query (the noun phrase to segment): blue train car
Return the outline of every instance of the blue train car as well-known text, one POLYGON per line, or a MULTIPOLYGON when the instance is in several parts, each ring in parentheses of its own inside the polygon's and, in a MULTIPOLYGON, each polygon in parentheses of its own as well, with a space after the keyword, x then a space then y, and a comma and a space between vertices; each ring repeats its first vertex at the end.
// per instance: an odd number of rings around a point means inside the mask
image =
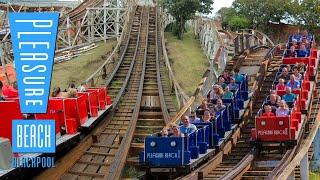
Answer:
MULTIPOLYGON (((248 80, 247 76, 243 74, 243 82, 237 82, 239 88, 233 91, 233 98, 227 99, 222 99, 223 103, 227 108, 216 112, 215 117, 212 118, 211 122, 192 123, 197 126, 197 131, 194 132, 183 137, 158 137, 157 135, 153 135, 146 137, 144 151, 140 153, 140 165, 147 168, 149 173, 147 174, 157 175, 172 174, 177 175, 190 172, 199 165, 204 163, 218 151, 221 147, 222 141, 226 141, 228 137, 226 132, 230 135, 234 127, 240 122, 241 116, 240 111, 244 109, 245 103, 243 103, 249 99, 248 80)), ((217 99, 211 99, 209 103, 216 104, 217 99)), ((200 119, 202 115, 200 113, 200 119)))

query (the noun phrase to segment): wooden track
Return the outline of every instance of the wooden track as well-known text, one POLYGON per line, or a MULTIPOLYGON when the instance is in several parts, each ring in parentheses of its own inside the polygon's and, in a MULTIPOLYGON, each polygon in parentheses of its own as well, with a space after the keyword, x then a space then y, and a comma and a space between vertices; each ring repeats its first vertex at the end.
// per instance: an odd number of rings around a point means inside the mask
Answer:
POLYGON ((138 6, 133 14, 127 36, 123 41, 121 56, 116 67, 105 84, 108 88, 108 92, 113 100, 114 107, 112 111, 98 127, 74 149, 61 160, 62 164, 56 164, 57 168, 48 170, 42 177, 49 177, 63 179, 94 179, 98 178, 117 179, 121 177, 122 171, 127 162, 137 163, 137 153, 142 150, 144 138, 148 135, 160 131, 175 111, 171 97, 168 84, 164 83, 166 78, 161 51, 158 47, 160 41, 158 36, 157 25, 157 11, 155 7, 146 7, 138 6))

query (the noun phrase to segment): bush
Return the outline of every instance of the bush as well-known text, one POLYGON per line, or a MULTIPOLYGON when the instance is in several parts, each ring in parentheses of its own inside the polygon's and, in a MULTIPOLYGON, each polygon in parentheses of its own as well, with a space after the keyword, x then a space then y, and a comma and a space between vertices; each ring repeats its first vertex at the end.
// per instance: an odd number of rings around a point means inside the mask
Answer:
POLYGON ((229 22, 229 25, 232 30, 234 31, 247 28, 250 26, 250 21, 247 19, 243 17, 235 16, 234 17, 233 16, 229 22))

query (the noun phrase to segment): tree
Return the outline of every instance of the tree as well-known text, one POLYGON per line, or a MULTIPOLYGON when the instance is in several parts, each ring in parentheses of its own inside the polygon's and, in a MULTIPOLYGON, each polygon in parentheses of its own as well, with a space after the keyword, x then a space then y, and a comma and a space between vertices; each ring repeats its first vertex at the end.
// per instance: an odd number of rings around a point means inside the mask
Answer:
POLYGON ((314 30, 318 28, 320 24, 320 3, 319 1, 311 0, 302 0, 299 5, 296 9, 295 20, 296 18, 299 23, 300 24, 305 26, 310 30, 314 30))
POLYGON ((179 39, 183 38, 185 23, 189 20, 193 18, 197 12, 206 14, 210 13, 212 9, 211 5, 212 5, 214 1, 212 0, 162 0, 162 4, 175 19, 176 21, 176 25, 178 30, 177 34, 179 39))
POLYGON ((234 31, 242 29, 249 27, 250 23, 250 22, 247 18, 243 17, 235 16, 233 17, 232 17, 228 23, 231 29, 234 31))
POLYGON ((229 25, 230 20, 234 17, 236 16, 236 11, 232 8, 230 8, 224 7, 220 9, 217 13, 217 17, 220 19, 221 25, 223 29, 227 29, 229 25))
POLYGON ((267 27, 269 22, 275 22, 280 23, 281 20, 286 19, 288 18, 290 9, 292 4, 292 0, 235 0, 233 4, 233 7, 238 14, 243 16, 247 18, 251 23, 254 27, 263 28, 267 27))

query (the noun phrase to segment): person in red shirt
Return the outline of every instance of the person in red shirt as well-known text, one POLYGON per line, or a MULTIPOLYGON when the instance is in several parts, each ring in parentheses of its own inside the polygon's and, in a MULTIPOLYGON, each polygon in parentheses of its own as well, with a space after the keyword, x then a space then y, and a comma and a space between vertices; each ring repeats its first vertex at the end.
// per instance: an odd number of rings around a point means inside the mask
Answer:
POLYGON ((272 111, 272 107, 269 105, 268 105, 264 106, 264 108, 265 112, 261 115, 264 116, 275 116, 275 115, 272 111))
POLYGON ((280 77, 279 82, 276 86, 276 89, 279 90, 285 90, 286 87, 285 82, 285 81, 282 77, 281 79, 280 77))

